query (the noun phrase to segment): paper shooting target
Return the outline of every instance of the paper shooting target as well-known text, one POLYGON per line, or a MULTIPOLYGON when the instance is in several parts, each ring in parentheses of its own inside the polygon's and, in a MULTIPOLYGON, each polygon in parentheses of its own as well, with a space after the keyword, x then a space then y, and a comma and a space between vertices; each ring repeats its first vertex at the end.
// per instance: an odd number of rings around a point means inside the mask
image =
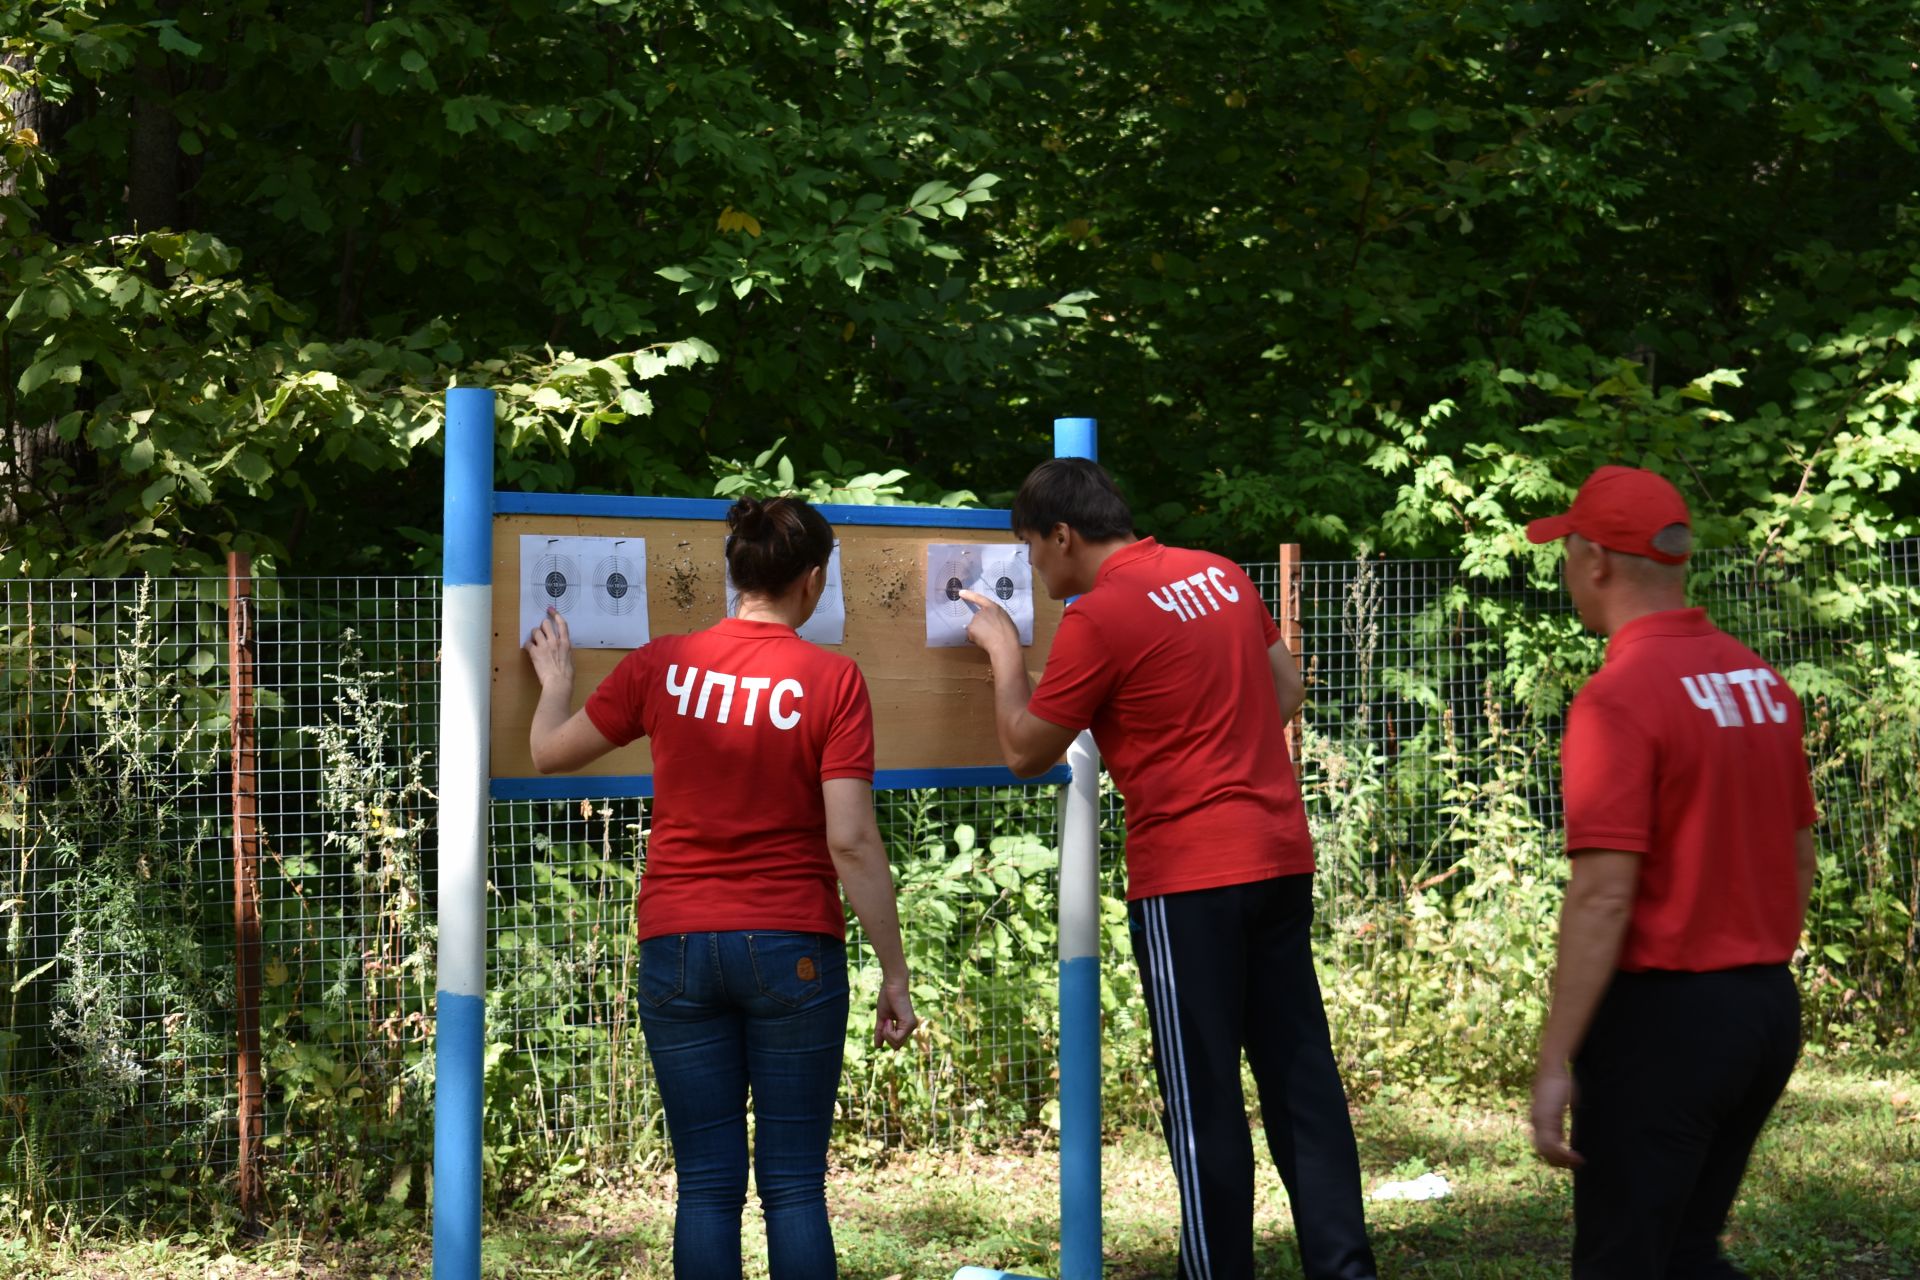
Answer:
POLYGON ((572 611, 580 597, 580 574, 574 558, 563 554, 543 553, 530 558, 526 589, 543 609, 549 606, 564 616, 572 611))
POLYGON ((593 597, 597 610, 604 614, 623 616, 631 613, 644 602, 644 581, 640 576, 642 571, 630 558, 617 553, 602 557, 595 566, 592 579, 593 597))
POLYGON ((971 575, 971 570, 964 560, 954 559, 948 561, 945 566, 943 592, 946 602, 942 607, 949 617, 957 619, 969 619, 973 611, 971 606, 960 598, 959 592, 966 588, 971 575))

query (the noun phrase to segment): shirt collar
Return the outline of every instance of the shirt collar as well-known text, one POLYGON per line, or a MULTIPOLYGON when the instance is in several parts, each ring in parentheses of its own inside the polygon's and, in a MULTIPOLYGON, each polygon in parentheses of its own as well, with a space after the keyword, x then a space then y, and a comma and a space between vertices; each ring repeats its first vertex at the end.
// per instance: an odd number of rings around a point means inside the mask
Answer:
POLYGON ((1609 638, 1606 654, 1611 657, 1618 649, 1642 639, 1653 637, 1696 637, 1712 634, 1716 629, 1708 619, 1704 608, 1687 608, 1657 612, 1639 617, 1621 627, 1609 638))
POLYGON ((724 634, 743 638, 758 637, 794 636, 798 634, 795 629, 782 623, 734 618, 729 617, 718 622, 711 630, 724 634))
POLYGON ((1140 539, 1112 553, 1102 564, 1096 574, 1094 586, 1099 586, 1110 573, 1163 550, 1154 537, 1148 536, 1140 539))

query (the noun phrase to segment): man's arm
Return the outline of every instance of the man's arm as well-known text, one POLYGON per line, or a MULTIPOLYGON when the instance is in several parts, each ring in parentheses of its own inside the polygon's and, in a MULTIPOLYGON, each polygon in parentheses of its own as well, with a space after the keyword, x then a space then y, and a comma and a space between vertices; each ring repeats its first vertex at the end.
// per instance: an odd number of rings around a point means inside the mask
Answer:
POLYGON ((1284 640, 1274 642, 1268 651, 1282 723, 1290 723, 1304 702, 1305 690, 1295 659, 1284 640))
POLYGON ((967 590, 959 595, 976 609, 967 631, 968 639, 988 655, 993 682, 996 731, 1003 755, 1011 771, 1022 777, 1036 776, 1058 762, 1077 733, 1045 720, 1027 710, 1033 690, 1025 667, 1016 624, 997 602, 967 590))
POLYGON ((1571 1060, 1584 1039, 1600 1001, 1612 979, 1634 901, 1640 854, 1591 848, 1574 854, 1572 875, 1563 903, 1552 1004, 1542 1035, 1536 1068, 1531 1114, 1536 1152, 1548 1163, 1571 1169, 1584 1161, 1567 1143, 1564 1118, 1572 1099, 1571 1060))

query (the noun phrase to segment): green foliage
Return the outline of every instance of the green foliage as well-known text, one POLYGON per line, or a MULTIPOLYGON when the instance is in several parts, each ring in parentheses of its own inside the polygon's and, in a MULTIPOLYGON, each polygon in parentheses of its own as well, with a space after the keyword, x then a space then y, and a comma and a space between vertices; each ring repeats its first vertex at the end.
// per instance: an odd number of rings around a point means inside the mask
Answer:
POLYGON ((1480 740, 1467 747, 1456 740, 1450 711, 1442 711, 1442 744, 1420 763, 1438 775, 1420 782, 1433 790, 1440 829, 1426 847, 1357 848, 1354 839, 1395 829, 1379 800, 1403 789, 1406 783, 1382 777, 1381 760, 1367 745, 1309 733, 1303 750, 1308 804, 1324 869, 1315 886, 1327 940, 1320 950, 1323 994, 1349 1088, 1386 1085, 1484 1090, 1522 1085, 1530 1078, 1535 1037, 1547 1011, 1563 875, 1555 834, 1529 811, 1544 735, 1515 730, 1495 709, 1480 740))
POLYGON ((152 603, 143 587, 98 671, 62 663, 68 694, 84 689, 85 732, 56 806, 31 802, 49 789, 50 761, 28 718, 11 722, 4 759, 16 856, 3 874, 8 926, 5 961, 7 1017, 0 1035, 0 1088, 10 1100, 0 1138, 0 1202, 27 1221, 41 1221, 81 1189, 121 1210, 203 1205, 218 1188, 212 1154, 232 1113, 225 1057, 233 989, 230 957, 209 944, 220 903, 206 893, 199 858, 209 841, 217 846, 218 822, 201 815, 199 796, 211 770, 190 682, 159 661, 152 603))
POLYGON ((0 231, 6 555, 42 569, 197 563, 229 544, 253 544, 307 570, 393 564, 434 525, 436 396, 452 380, 516 388, 498 469, 504 486, 692 494, 706 491, 708 458, 754 458, 778 437, 832 478, 910 470, 934 490, 1004 495, 1039 455, 1052 412, 1092 413, 1149 530, 1245 555, 1281 541, 1465 555, 1487 575, 1527 562, 1517 529, 1602 461, 1645 462, 1681 481, 1712 543, 1815 546, 1898 535, 1917 515, 1913 299, 1920 294, 1910 62, 1920 28, 1899 0, 1848 5, 1369 3, 1334 9, 1030 0, 973 9, 616 0, 466 13, 406 0, 374 13, 234 0, 181 12, 152 0, 31 0, 0 17, 4 230, 0 231))
POLYGON ((755 496, 760 497, 801 495, 811 502, 859 505, 895 505, 904 502, 953 508, 972 504, 977 499, 970 491, 934 492, 921 483, 907 487, 908 472, 900 467, 882 472, 859 472, 860 462, 845 458, 829 443, 821 449, 826 468, 812 470, 802 483, 790 458, 780 452, 785 441, 782 437, 748 463, 715 457, 711 460, 718 479, 714 486, 715 497, 755 496))
POLYGON ((282 1124, 269 1140, 270 1185, 286 1202, 315 1217, 360 1213, 386 1199, 420 1202, 431 1155, 433 997, 436 929, 425 899, 419 853, 433 799, 424 781, 424 756, 395 757, 396 720, 406 709, 393 698, 390 672, 371 670, 348 630, 328 683, 334 693, 325 717, 305 731, 318 749, 320 839, 296 852, 272 853, 275 892, 262 896, 263 994, 261 1017, 269 1108, 282 1124))

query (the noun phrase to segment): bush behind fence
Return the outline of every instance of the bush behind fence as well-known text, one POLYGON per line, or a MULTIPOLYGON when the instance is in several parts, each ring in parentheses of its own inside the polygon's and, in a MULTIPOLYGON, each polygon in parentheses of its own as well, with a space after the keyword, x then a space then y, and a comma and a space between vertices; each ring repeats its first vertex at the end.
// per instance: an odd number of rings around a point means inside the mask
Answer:
MULTIPOLYGON (((0 905, 7 912, 0 1060, 0 1198, 26 1214, 231 1213, 235 1151, 234 966, 224 580, 3 583, 7 733, 0 764, 0 905)), ((1550 582, 1473 577, 1449 560, 1248 565, 1273 606, 1290 591, 1311 692, 1298 743, 1302 783, 1318 847, 1319 954, 1331 1022, 1349 1087, 1506 1087, 1524 1078, 1548 985, 1561 882, 1556 733, 1568 696, 1600 658, 1550 582)), ((307 1211, 423 1200, 430 1161, 434 963, 433 725, 437 712, 438 582, 398 579, 262 581, 255 587, 267 1174, 274 1204, 307 1211)), ((1699 558, 1695 598, 1783 670, 1805 698, 1822 823, 1822 874, 1800 968, 1815 1049, 1894 1040, 1914 1023, 1914 918, 1920 884, 1919 542, 1794 564, 1721 552, 1699 558)), ((840 1112, 844 1148, 1046 1140, 1054 1124, 1056 792, 1008 786, 880 795, 925 1032, 906 1053, 874 1052, 858 1016, 850 1029, 840 1112)), ((651 814, 640 800, 493 804, 485 1151, 496 1196, 539 1195, 556 1177, 658 1151, 663 1135, 632 1001, 632 904, 651 814)), ((1150 1120, 1153 1094, 1145 1013, 1128 951, 1120 870, 1123 818, 1108 796, 1104 979, 1106 1115, 1115 1126, 1150 1120)), ((856 1011, 879 980, 855 934, 856 1011)))

